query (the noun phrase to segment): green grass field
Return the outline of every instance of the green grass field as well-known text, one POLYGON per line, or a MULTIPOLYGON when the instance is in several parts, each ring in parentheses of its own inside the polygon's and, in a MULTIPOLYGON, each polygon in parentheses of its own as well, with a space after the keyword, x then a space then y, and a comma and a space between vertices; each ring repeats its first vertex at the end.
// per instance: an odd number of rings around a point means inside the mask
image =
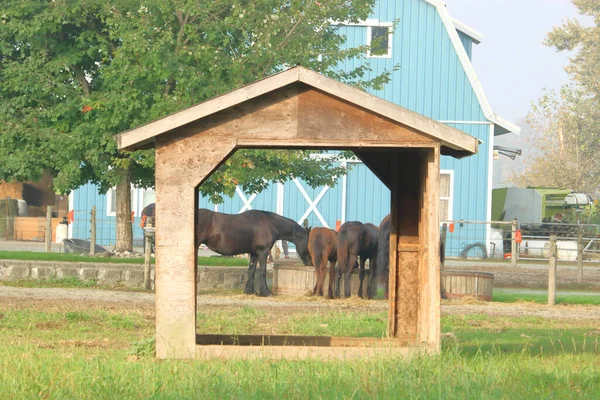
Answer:
MULTIPOLYGON (((331 361, 225 361, 221 360, 199 361, 158 361, 153 358, 154 310, 149 307, 107 308, 57 304, 29 305, 17 303, 10 305, 0 304, 0 398, 113 399, 147 398, 252 399, 325 399, 418 398, 422 399, 509 398, 529 399, 548 398, 597 398, 600 391, 600 332, 597 321, 557 321, 527 317, 490 317, 483 315, 444 316, 442 320, 444 334, 443 351, 439 356, 420 356, 408 359, 390 357, 375 360, 331 361)), ((385 333, 386 313, 345 310, 309 311, 244 307, 202 311, 198 316, 198 332, 258 333, 288 333, 316 335, 381 336, 385 333)))
MULTIPOLYGON (((53 253, 10 251, 0 251, 0 259, 4 259, 38 261, 54 261, 77 262, 91 262, 114 263, 137 264, 144 264, 144 258, 127 258, 82 256, 77 254, 67 253, 53 253)), ((213 257, 198 257, 198 265, 207 266, 247 266, 249 262, 245 259, 229 257, 222 257, 217 256, 213 257)), ((154 259, 151 260, 154 264, 154 259)))
MULTIPOLYGON (((494 302, 512 303, 519 302, 532 302, 540 304, 547 304, 549 298, 544 294, 530 294, 510 293, 494 290, 492 298, 494 302)), ((566 295, 556 295, 556 304, 588 305, 600 305, 600 295, 591 295, 587 296, 585 295, 570 294, 566 295)))

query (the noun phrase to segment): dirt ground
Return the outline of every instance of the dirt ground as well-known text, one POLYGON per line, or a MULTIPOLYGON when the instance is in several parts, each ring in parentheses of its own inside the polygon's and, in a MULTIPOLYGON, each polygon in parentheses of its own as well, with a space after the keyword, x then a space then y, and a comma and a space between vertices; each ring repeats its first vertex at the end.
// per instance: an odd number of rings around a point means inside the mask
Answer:
MULTIPOLYGON (((123 309, 138 310, 143 313, 153 314, 155 305, 155 294, 133 292, 86 289, 42 288, 20 288, 0 286, 0 306, 11 308, 33 308, 43 310, 102 309, 108 310, 123 309)), ((354 298, 332 301, 321 298, 294 296, 281 296, 265 298, 243 295, 222 296, 216 295, 205 295, 197 297, 199 308, 206 307, 221 309, 239 308, 245 306, 268 310, 277 313, 304 313, 309 310, 354 310, 368 312, 381 312, 387 310, 387 303, 380 301, 371 301, 354 298)), ((565 305, 549 306, 530 303, 518 303, 514 304, 481 302, 469 299, 461 301, 442 301, 442 314, 449 315, 482 314, 493 316, 531 316, 556 319, 583 320, 597 320, 600 326, 600 306, 569 306, 565 305)))

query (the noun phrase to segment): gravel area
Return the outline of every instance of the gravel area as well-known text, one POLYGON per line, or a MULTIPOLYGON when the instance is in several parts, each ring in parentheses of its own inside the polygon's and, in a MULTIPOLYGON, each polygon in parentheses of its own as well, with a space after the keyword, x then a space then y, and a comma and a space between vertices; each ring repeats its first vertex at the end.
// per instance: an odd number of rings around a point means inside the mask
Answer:
MULTIPOLYGON (((106 306, 112 308, 117 305, 122 308, 135 307, 154 308, 155 295, 150 293, 86 289, 46 288, 20 288, 5 286, 0 286, 0 304, 20 306, 46 304, 47 306, 68 305, 74 302, 80 306, 87 304, 96 307, 106 306)), ((330 301, 322 298, 280 296, 268 298, 240 295, 228 296, 204 295, 198 297, 198 306, 233 307, 248 306, 265 309, 291 310, 321 309, 325 308, 345 310, 352 309, 367 311, 384 311, 387 307, 387 303, 380 301, 368 301, 359 299, 355 297, 347 300, 330 301)), ((452 302, 444 301, 441 312, 448 315, 485 314, 491 316, 533 316, 556 319, 585 320, 597 320, 600 327, 600 306, 573 306, 559 305, 551 307, 532 303, 516 303, 518 304, 476 302, 472 304, 465 302, 452 302)))

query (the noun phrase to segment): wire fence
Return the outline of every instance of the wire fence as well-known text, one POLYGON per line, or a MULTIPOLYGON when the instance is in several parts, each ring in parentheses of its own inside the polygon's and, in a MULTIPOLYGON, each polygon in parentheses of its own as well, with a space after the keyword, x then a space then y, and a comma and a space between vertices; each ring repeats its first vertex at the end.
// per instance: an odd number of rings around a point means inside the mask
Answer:
MULTIPOLYGON (((478 221, 457 220, 443 222, 441 230, 446 259, 506 261, 517 267, 518 260, 547 261, 550 254, 550 236, 557 235, 557 260, 562 261, 600 263, 600 225, 557 223, 521 223, 517 221, 478 221)), ((96 213, 95 208, 82 210, 70 210, 67 215, 59 216, 50 208, 45 216, 28 217, 19 215, 8 206, 0 211, 0 250, 47 251, 82 251, 93 248, 92 243, 110 251, 116 246, 116 216, 109 216, 104 212, 96 213), (77 243, 79 248, 64 246, 64 238, 77 243)), ((131 219, 134 249, 141 251, 144 247, 144 231, 145 219, 132 214, 131 219)))
POLYGON ((515 250, 512 245, 513 239, 516 229, 516 222, 510 221, 471 221, 460 220, 456 221, 446 221, 442 223, 442 239, 444 243, 445 254, 446 258, 455 258, 477 260, 493 259, 498 260, 510 259, 512 254, 515 250))
MULTIPOLYGON (((81 252, 93 248, 92 243, 102 248, 100 250, 113 250, 116 244, 116 217, 103 215, 99 216, 95 209, 85 210, 71 210, 67 215, 59 217, 50 207, 46 216, 32 217, 13 215, 0 215, 0 250, 11 251, 81 252), (65 239, 70 239, 71 246, 65 245, 65 239)), ((142 249, 144 245, 144 235, 143 226, 145 222, 141 217, 133 215, 131 219, 134 249, 142 249)))
POLYGON ((600 263, 600 225, 557 223, 520 223, 516 220, 512 221, 470 221, 458 220, 443 222, 441 232, 444 243, 445 255, 447 259, 485 260, 510 260, 512 265, 516 266, 519 260, 542 261, 548 261, 550 254, 550 238, 554 235, 557 241, 557 260, 564 262, 600 263))

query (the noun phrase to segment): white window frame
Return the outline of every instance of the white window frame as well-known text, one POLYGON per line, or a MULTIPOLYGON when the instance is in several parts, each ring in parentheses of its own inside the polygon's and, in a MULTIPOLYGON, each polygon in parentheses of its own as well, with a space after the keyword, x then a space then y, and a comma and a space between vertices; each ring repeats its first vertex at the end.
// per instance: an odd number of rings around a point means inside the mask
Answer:
MULTIPOLYGON (((106 194, 106 215, 109 217, 116 217, 116 208, 114 211, 112 208, 112 203, 113 199, 116 195, 116 187, 112 187, 106 194)), ((132 194, 131 202, 132 204, 132 212, 135 212, 134 216, 138 216, 141 211, 139 202, 141 197, 139 194, 140 190, 144 189, 135 188, 132 184, 131 188, 132 194)))
POLYGON ((386 27, 388 30, 388 48, 386 54, 378 55, 372 55, 369 50, 367 53, 367 58, 392 58, 393 33, 392 29, 394 24, 390 22, 376 22, 367 25, 367 45, 370 46, 372 41, 372 27, 386 27))
POLYGON ((448 200, 448 216, 447 221, 440 221, 440 225, 445 222, 453 220, 453 210, 454 188, 454 170, 440 170, 440 175, 450 175, 450 184, 449 182, 450 187, 449 196, 440 196, 440 200, 448 200))

